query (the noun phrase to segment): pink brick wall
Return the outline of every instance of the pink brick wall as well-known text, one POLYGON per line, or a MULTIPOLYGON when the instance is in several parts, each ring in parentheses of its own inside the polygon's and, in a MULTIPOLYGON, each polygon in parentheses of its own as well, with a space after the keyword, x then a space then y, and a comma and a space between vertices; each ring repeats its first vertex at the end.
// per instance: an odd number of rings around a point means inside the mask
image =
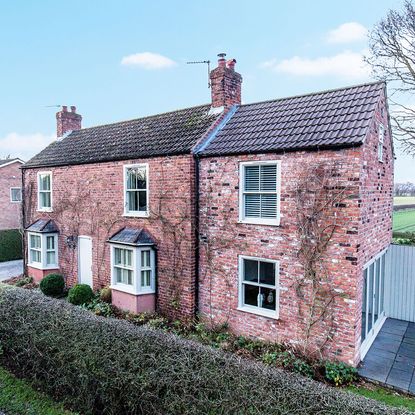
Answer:
POLYGON ((106 239, 125 226, 136 227, 144 227, 158 242, 157 260, 158 271, 158 303, 162 312, 189 317, 193 314, 195 295, 194 277, 195 271, 194 244, 194 226, 192 220, 194 216, 194 159, 190 156, 178 156, 140 160, 134 160, 42 169, 31 169, 25 171, 25 186, 28 198, 26 225, 41 217, 51 217, 60 228, 59 251, 61 268, 70 285, 77 283, 77 251, 68 247, 65 243, 66 237, 72 235, 83 235, 92 237, 93 251, 93 287, 97 289, 110 283, 110 255, 109 246, 106 239), (151 214, 149 218, 124 218, 123 177, 123 165, 134 163, 149 163, 150 206, 151 214), (36 176, 38 171, 52 171, 53 179, 53 213, 37 213, 37 185, 36 176))
POLYGON ((21 207, 21 203, 17 203, 11 202, 10 195, 10 187, 21 187, 21 171, 20 169, 21 163, 16 162, 0 168, 0 230, 9 229, 15 229, 20 228, 21 207))

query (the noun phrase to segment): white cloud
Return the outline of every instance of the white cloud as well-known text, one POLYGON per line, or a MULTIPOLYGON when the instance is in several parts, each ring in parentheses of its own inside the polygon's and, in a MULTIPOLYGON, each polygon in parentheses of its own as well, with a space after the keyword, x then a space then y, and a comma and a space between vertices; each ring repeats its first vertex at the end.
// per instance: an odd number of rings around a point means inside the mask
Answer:
POLYGON ((363 52, 359 53, 350 51, 346 51, 332 56, 326 56, 314 58, 306 58, 297 56, 279 61, 275 59, 262 63, 262 67, 271 69, 279 73, 283 73, 296 76, 334 76, 349 79, 363 79, 368 78, 370 71, 363 59, 363 52))
POLYGON ((148 52, 139 53, 133 54, 123 57, 121 61, 121 65, 128 66, 133 66, 138 67, 149 70, 158 69, 162 69, 171 67, 176 66, 176 62, 167 57, 156 53, 148 52))
POLYGON ((53 135, 45 135, 41 133, 27 134, 20 134, 15 132, 11 132, 0 138, 0 158, 10 155, 12 157, 19 157, 26 161, 39 152, 54 140, 57 138, 53 135))
POLYGON ((328 32, 326 39, 328 43, 336 43, 334 44, 343 43, 349 43, 361 41, 366 39, 368 31, 366 27, 359 23, 355 22, 349 22, 342 24, 335 29, 328 32))

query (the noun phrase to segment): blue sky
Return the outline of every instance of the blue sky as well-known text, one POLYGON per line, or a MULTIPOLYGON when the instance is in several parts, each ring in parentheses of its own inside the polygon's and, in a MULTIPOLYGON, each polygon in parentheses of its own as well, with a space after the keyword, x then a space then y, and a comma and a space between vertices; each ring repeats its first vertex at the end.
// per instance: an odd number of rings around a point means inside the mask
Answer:
MULTIPOLYGON (((123 120, 209 102, 206 68, 202 65, 186 65, 186 61, 209 59, 216 63, 216 53, 223 52, 237 59, 237 69, 243 76, 243 99, 245 103, 360 83, 370 80, 368 72, 361 66, 360 59, 366 48, 365 28, 369 28, 392 8, 399 8, 403 2, 394 0, 302 1, 178 1, 93 1, 24 1, 2 2, 0 13, 0 92, 0 155, 9 154, 29 158, 52 140, 55 133, 55 108, 48 105, 76 105, 84 119, 83 127, 123 120)), ((396 181, 415 180, 413 159, 397 154, 396 181)))

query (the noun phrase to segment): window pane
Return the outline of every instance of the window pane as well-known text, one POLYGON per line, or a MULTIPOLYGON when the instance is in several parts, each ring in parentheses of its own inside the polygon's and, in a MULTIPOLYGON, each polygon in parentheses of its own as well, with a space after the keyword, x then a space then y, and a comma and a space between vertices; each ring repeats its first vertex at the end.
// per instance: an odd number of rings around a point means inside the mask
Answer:
POLYGON ((118 268, 114 268, 116 278, 116 282, 118 283, 122 283, 122 269, 118 268))
POLYGON ((41 261, 41 255, 40 251, 30 250, 30 254, 31 262, 35 262, 40 263, 41 261))
POLYGON ((139 193, 138 191, 139 199, 139 210, 142 211, 147 211, 147 196, 146 191, 140 191, 139 193))
POLYGON ((125 276, 126 284, 131 285, 133 284, 133 274, 131 270, 124 270, 125 276))
POLYGON ((146 184, 147 180, 146 173, 146 169, 144 168, 137 170, 137 188, 140 189, 146 189, 146 184))
POLYGON ((117 248, 115 248, 114 251, 114 261, 115 265, 120 265, 121 263, 121 249, 117 248))
POLYGON ((276 191, 277 185, 276 187, 277 167, 276 165, 263 165, 264 166, 261 166, 260 174, 261 172, 260 179, 260 190, 263 191, 276 191))
POLYGON ((244 293, 244 304, 247 305, 254 306, 258 307, 259 287, 250 285, 249 284, 245 284, 243 285, 244 293))
POLYGON ((11 200, 15 202, 20 202, 21 200, 21 189, 19 188, 12 188, 11 191, 11 200))
POLYGON ((261 207, 261 195, 257 194, 248 194, 243 196, 245 201, 244 205, 245 211, 245 217, 260 217, 261 210, 260 205, 261 207))
POLYGON ((45 208, 51 207, 51 197, 49 192, 41 192, 40 195, 40 207, 45 208))
POLYGON ((142 250, 144 251, 141 251, 141 266, 144 267, 150 267, 150 251, 146 250, 142 250))
POLYGON ((131 189, 135 190, 140 189, 146 189, 146 184, 147 180, 146 173, 146 169, 144 168, 129 168, 127 171, 127 189, 131 189))
POLYGON ((125 250, 125 264, 126 266, 130 266, 131 268, 132 264, 132 251, 130 250, 125 250))
POLYGON ((56 264, 56 259, 55 252, 47 252, 46 257, 47 261, 47 265, 52 265, 56 264))
POLYGON ((260 262, 260 283, 270 285, 275 285, 275 264, 270 262, 260 262))
POLYGON ((275 194, 262 194, 261 197, 261 217, 264 218, 276 218, 277 216, 277 195, 275 194))
POLYGON ((54 250, 55 248, 55 242, 54 244, 55 238, 52 236, 47 236, 46 240, 47 242, 47 250, 54 250))
POLYGON ((39 187, 40 185, 40 190, 50 190, 51 186, 50 185, 51 183, 49 174, 42 174, 41 176, 40 174, 39 187))
POLYGON ((276 308, 276 294, 275 289, 271 289, 262 287, 260 289, 260 295, 261 307, 270 310, 275 310, 276 308))
POLYGON ((30 247, 33 248, 40 249, 41 247, 41 237, 37 235, 30 235, 30 247))
POLYGON ((258 261, 244 259, 244 280, 247 281, 258 282, 258 261))
POLYGON ((247 191, 259 191, 259 166, 245 166, 245 181, 244 186, 245 186, 244 190, 247 191))
POLYGON ((135 191, 127 191, 127 196, 128 210, 131 211, 138 211, 139 201, 138 202, 139 192, 135 191))
POLYGON ((141 286, 144 287, 148 288, 151 287, 151 271, 149 270, 144 270, 146 271, 141 271, 141 286))

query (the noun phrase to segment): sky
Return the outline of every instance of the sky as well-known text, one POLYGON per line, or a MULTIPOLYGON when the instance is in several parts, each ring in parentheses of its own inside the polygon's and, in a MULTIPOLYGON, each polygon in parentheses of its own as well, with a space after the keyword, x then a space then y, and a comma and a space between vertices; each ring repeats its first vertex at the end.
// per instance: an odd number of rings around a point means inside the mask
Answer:
MULTIPOLYGON (((237 60, 236 70, 243 75, 242 100, 247 103, 363 83, 371 80, 370 71, 362 65, 362 57, 367 51, 367 31, 391 9, 398 9, 403 4, 401 0, 296 1, 264 0, 222 0, 196 1, 174 0, 143 1, 137 0, 70 0, 62 1, 0 0, 0 156, 11 155, 28 159, 56 138, 56 114, 59 105, 76 105, 83 118, 83 127, 130 119, 210 102, 206 65, 186 65, 187 61, 211 60, 214 67, 219 52, 237 60)), ((414 158, 403 156, 398 147, 395 171, 395 182, 415 181, 414 158)))

